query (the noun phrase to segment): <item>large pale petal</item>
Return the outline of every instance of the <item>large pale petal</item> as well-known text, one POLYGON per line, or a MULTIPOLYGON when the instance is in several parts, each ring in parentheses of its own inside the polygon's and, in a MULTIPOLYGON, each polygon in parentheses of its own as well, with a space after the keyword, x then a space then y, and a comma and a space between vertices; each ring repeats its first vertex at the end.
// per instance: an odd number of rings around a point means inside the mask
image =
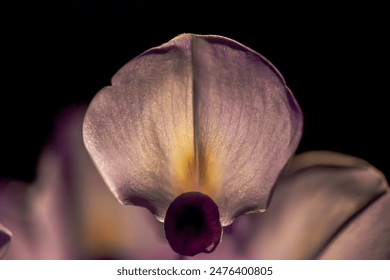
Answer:
POLYGON ((90 104, 84 123, 84 140, 87 148, 109 187, 122 203, 145 206, 154 213, 159 220, 163 220, 170 202, 181 193, 189 191, 200 191, 212 197, 220 208, 222 225, 228 225, 237 216, 245 212, 265 209, 271 189, 278 175, 297 145, 301 135, 302 117, 299 107, 278 71, 261 55, 230 39, 218 36, 205 36, 186 34, 177 37, 162 46, 147 51, 124 66, 112 79, 112 86, 102 89, 90 104))
POLYGON ((160 47, 149 50, 124 66, 112 79, 112 86, 102 89, 90 104, 84 123, 84 138, 86 146, 106 182, 113 192, 122 203, 145 206, 162 221, 169 203, 178 195, 184 191, 184 186, 176 184, 175 180, 185 180, 186 172, 186 166, 182 167, 193 154, 194 141, 193 137, 192 82, 190 51, 187 40, 171 41, 160 47))
POLYGON ((388 186, 382 174, 370 165, 356 161, 355 167, 346 157, 348 164, 338 163, 332 164, 328 161, 319 160, 311 167, 307 166, 283 178, 276 187, 269 208, 266 213, 259 215, 252 215, 252 225, 256 225, 251 236, 246 237, 250 240, 249 250, 251 258, 270 259, 315 259, 323 250, 344 227, 367 207, 388 192, 388 186))
POLYGON ((296 148, 301 137, 302 123, 302 115, 298 105, 279 72, 262 56, 250 49, 234 41, 215 36, 193 38, 194 91, 195 123, 196 140, 201 171, 200 177, 201 183, 211 188, 210 193, 215 197, 220 209, 221 220, 224 225, 231 223, 233 218, 243 213, 253 211, 266 209, 271 190, 280 172, 296 148))
POLYGON ((5 226, 0 223, 0 258, 3 256, 6 251, 10 241, 11 241, 12 234, 5 226))

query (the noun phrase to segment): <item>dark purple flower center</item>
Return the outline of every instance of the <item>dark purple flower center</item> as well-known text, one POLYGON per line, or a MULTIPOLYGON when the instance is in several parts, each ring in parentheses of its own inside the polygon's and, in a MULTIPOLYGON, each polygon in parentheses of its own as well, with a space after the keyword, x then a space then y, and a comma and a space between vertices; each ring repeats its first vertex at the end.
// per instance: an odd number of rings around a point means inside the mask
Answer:
POLYGON ((165 234, 173 250, 181 255, 192 256, 202 252, 210 253, 214 250, 221 240, 222 228, 219 218, 219 211, 217 206, 213 200, 208 196, 199 192, 188 192, 182 194, 172 201, 167 210, 164 224, 165 234))

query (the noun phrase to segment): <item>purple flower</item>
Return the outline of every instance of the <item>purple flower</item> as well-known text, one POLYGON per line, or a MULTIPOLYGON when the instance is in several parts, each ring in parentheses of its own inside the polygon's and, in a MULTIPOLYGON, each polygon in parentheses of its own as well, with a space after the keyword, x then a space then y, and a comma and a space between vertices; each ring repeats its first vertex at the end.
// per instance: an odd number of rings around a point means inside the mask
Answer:
POLYGON ((292 157, 301 135, 302 116, 298 106, 277 70, 260 55, 236 42, 219 36, 182 35, 163 45, 147 51, 129 63, 114 76, 112 86, 103 89, 91 103, 86 115, 84 107, 70 108, 61 115, 39 160, 36 180, 31 184, 15 181, 0 181, 0 220, 9 230, 0 225, 0 251, 6 259, 89 259, 93 258, 148 259, 171 259, 184 258, 207 259, 390 259, 390 197, 389 186, 381 172, 367 162, 350 156, 324 151, 308 152, 292 157), (4 255, 4 245, 9 242, 10 231, 13 239, 4 255), (123 204, 133 204, 144 207, 123 206, 117 200, 123 204))
POLYGON ((226 227, 242 214, 265 211, 274 185, 280 173, 297 147, 302 131, 302 115, 298 105, 279 72, 261 55, 233 40, 219 36, 207 36, 183 34, 158 47, 148 50, 125 65, 112 79, 112 85, 101 90, 90 104, 84 123, 84 140, 87 148, 108 186, 122 204, 132 204, 147 207, 165 226, 166 237, 175 251, 183 255, 193 255, 214 250, 222 238, 222 227, 226 227))

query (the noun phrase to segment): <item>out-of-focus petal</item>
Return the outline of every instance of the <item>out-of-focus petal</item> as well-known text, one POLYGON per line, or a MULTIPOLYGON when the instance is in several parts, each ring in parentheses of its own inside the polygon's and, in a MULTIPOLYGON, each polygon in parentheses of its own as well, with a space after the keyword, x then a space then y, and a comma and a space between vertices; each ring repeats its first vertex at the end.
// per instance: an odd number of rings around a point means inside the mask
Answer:
MULTIPOLYGON (((78 134, 81 135, 81 125, 80 120, 85 116, 76 109, 62 115, 49 142, 42 152, 37 168, 37 179, 30 185, 14 182, 9 183, 2 196, 4 210, 3 214, 10 228, 14 233, 14 242, 4 258, 11 259, 65 259, 74 258, 81 255, 80 247, 77 241, 79 216, 77 212, 77 202, 75 191, 80 185, 75 171, 78 167, 78 163, 73 161, 71 144, 77 134, 73 129, 74 119, 79 119, 78 128, 78 134)), ((79 151, 72 151, 76 154, 80 154, 79 151)))
POLYGON ((7 226, 12 233, 12 241, 7 251, 4 256, 5 259, 33 259, 33 249, 34 245, 33 238, 34 230, 29 226, 33 223, 30 218, 29 206, 27 208, 27 199, 28 187, 25 183, 16 181, 1 181, 0 204, 0 218, 7 226))
POLYGON ((0 196, 0 219, 13 231, 14 237, 10 247, 5 256, 8 259, 80 259, 109 258, 132 259, 167 259, 176 258, 176 254, 171 249, 164 236, 163 225, 155 219, 148 210, 137 207, 126 207, 118 203, 105 184, 85 149, 82 137, 82 125, 86 109, 83 105, 65 109, 57 121, 51 138, 41 155, 38 166, 37 178, 33 184, 29 186, 23 183, 9 182, 0 196))
POLYGON ((7 249, 11 240, 12 234, 5 226, 0 223, 0 258, 3 256, 7 249))
POLYGON ((323 166, 346 167, 370 167, 371 165, 367 162, 359 158, 335 152, 331 151, 311 151, 302 153, 292 157, 288 165, 281 175, 286 176, 295 173, 304 169, 309 168, 315 166, 323 166))
POLYGON ((159 47, 151 49, 126 64, 112 79, 112 86, 102 89, 90 104, 84 123, 84 139, 87 148, 106 182, 119 201, 125 204, 134 204, 147 207, 161 222, 170 203, 181 193, 192 191, 201 192, 213 198, 219 207, 222 225, 227 226, 237 216, 243 213, 265 209, 275 180, 298 144, 302 128, 302 116, 299 107, 280 74, 266 59, 252 50, 230 39, 218 36, 205 36, 184 34, 159 47))
POLYGON ((267 212, 261 215, 253 215, 254 235, 247 238, 252 238, 248 249, 251 257, 257 259, 311 259, 316 258, 340 231, 369 205, 388 192, 388 185, 382 174, 372 166, 356 161, 356 166, 347 158, 343 159, 349 164, 343 164, 339 160, 334 165, 326 160, 322 162, 318 156, 317 160, 313 160, 314 165, 299 169, 283 178, 277 185, 267 212))
POLYGON ((381 197, 365 209, 362 213, 351 220, 346 226, 325 249, 320 256, 320 259, 381 259, 390 260, 390 192, 381 197))

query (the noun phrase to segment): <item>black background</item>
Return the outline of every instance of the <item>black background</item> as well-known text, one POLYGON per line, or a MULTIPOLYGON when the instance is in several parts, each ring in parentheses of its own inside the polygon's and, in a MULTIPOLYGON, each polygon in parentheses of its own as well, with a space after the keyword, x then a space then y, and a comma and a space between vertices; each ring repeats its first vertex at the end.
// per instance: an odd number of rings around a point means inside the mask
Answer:
POLYGON ((390 170, 387 160, 389 155, 388 94, 384 42, 386 36, 384 18, 380 15, 382 9, 371 4, 342 4, 338 1, 325 0, 294 3, 279 1, 268 2, 254 1, 144 1, 140 0, 92 1, 10 1, 1 2, 1 47, 0 168, 0 178, 9 178, 30 181, 34 179, 36 162, 45 140, 49 135, 53 120, 60 110, 71 104, 90 101, 97 91, 110 83, 111 76, 132 58, 147 49, 165 42, 181 33, 219 34, 237 40, 264 55, 279 69, 294 94, 304 113, 305 127, 303 136, 298 152, 316 149, 332 150, 360 157, 372 163, 390 178, 390 170))

